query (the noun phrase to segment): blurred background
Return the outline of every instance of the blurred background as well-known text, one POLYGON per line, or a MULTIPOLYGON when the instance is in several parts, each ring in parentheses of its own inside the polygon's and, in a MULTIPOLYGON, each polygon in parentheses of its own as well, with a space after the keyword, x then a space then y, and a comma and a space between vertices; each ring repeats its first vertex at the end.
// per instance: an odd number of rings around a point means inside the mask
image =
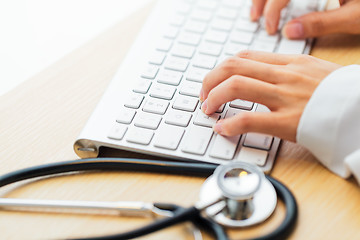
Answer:
POLYGON ((11 90, 22 82, 30 78, 72 51, 131 14, 152 0, 41 0, 0 0, 0 96, 11 90))

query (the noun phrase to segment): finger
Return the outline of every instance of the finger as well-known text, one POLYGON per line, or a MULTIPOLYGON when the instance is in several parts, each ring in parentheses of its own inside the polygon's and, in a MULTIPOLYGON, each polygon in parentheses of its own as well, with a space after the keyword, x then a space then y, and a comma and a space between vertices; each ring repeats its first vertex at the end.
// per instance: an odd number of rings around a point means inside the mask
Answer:
POLYGON ((280 105, 280 101, 277 92, 277 88, 275 85, 264 82, 254 79, 242 76, 234 75, 211 90, 208 97, 202 105, 202 109, 204 113, 209 115, 213 113, 223 104, 230 101, 237 99, 248 100, 248 101, 260 103, 266 105, 271 109, 275 108, 280 105))
POLYGON ((284 54, 273 53, 267 52, 248 50, 245 50, 240 52, 235 56, 259 62, 276 65, 286 65, 294 61, 298 55, 284 54))
POLYGON ((337 9, 324 12, 311 13, 292 20, 285 25, 282 32, 284 36, 290 39, 302 39, 310 37, 315 37, 324 35, 332 33, 360 33, 360 22, 359 18, 360 14, 360 9, 358 1, 353 1, 348 3, 337 9))
POLYGON ((289 127, 282 123, 282 119, 279 113, 275 113, 271 112, 270 113, 256 112, 247 112, 243 111, 232 117, 218 121, 213 127, 214 131, 224 136, 234 136, 245 133, 252 132, 267 134, 280 137, 281 138, 294 141, 295 139, 296 131, 289 126, 289 127))
POLYGON ((257 21, 261 16, 263 12, 263 10, 265 6, 266 0, 252 0, 252 5, 250 15, 252 21, 257 21))
POLYGON ((212 71, 206 75, 203 81, 202 90, 202 100, 206 99, 210 91, 216 86, 227 79, 234 75, 241 75, 273 83, 277 82, 281 69, 276 68, 272 65, 243 58, 235 57, 231 57, 226 60, 212 71))
POLYGON ((268 0, 268 1, 265 6, 264 11, 265 23, 266 29, 269 34, 275 34, 277 31, 280 17, 281 13, 281 10, 288 4, 289 0, 268 0))

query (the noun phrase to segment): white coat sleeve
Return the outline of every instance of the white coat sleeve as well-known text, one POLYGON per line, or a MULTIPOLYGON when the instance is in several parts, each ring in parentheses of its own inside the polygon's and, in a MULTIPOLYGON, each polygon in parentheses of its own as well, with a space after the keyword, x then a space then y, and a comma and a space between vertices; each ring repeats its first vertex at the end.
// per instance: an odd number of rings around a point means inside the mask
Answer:
POLYGON ((346 178, 352 175, 356 178, 360 185, 360 65, 350 65, 336 70, 326 77, 318 86, 305 108, 299 123, 297 131, 297 142, 307 148, 322 164, 341 177, 346 178))

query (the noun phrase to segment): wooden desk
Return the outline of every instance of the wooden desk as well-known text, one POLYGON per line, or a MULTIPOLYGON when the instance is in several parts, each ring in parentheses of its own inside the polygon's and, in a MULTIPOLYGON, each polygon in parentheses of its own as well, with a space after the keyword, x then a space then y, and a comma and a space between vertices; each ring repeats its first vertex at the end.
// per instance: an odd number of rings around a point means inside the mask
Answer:
MULTIPOLYGON (((55 64, 0 98, 0 152, 1 174, 14 170, 39 164, 62 161, 77 158, 73 151, 73 142, 83 127, 122 60, 153 5, 151 4, 62 59, 55 64)), ((360 191, 354 179, 344 180, 331 173, 317 162, 315 158, 300 146, 289 142, 283 142, 272 176, 282 181, 294 192, 300 207, 297 228, 290 239, 350 239, 359 238, 360 208, 360 191)), ((101 200, 115 201, 120 200, 134 200, 172 202, 190 207, 197 199, 199 189, 204 179, 192 177, 186 177, 151 174, 127 173, 93 173, 80 175, 54 178, 8 187, 0 190, 0 196, 5 197, 52 199, 101 200)), ((146 222, 141 220, 120 219, 116 217, 93 216, 69 214, 27 213, 0 211, 0 239, 18 239, 61 238, 99 235, 118 232, 146 222)), ((318 39, 312 55, 342 64, 360 64, 360 36, 335 35, 318 39)), ((193 239, 185 226, 179 226, 147 237, 146 239, 193 239)), ((281 208, 266 225, 245 231, 231 231, 238 237, 264 233, 276 227, 282 216, 281 208)), ((130 153, 121 152, 121 156, 134 156, 130 153)))

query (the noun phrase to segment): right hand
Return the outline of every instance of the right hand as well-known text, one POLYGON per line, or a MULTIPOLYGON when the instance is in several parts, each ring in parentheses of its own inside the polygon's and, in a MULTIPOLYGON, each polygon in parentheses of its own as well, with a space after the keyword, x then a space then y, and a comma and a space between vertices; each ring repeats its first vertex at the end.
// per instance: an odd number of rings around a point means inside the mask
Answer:
MULTIPOLYGON (((301 16, 290 21, 283 27, 283 35, 290 39, 301 39, 320 36, 333 33, 341 33, 360 34, 360 0, 339 0, 340 8, 322 12, 314 12, 301 16)), ((251 19, 254 21, 258 20, 264 14, 266 29, 269 34, 274 34, 276 33, 280 17, 281 10, 288 4, 290 0, 252 0, 253 4, 251 11, 251 19)))

